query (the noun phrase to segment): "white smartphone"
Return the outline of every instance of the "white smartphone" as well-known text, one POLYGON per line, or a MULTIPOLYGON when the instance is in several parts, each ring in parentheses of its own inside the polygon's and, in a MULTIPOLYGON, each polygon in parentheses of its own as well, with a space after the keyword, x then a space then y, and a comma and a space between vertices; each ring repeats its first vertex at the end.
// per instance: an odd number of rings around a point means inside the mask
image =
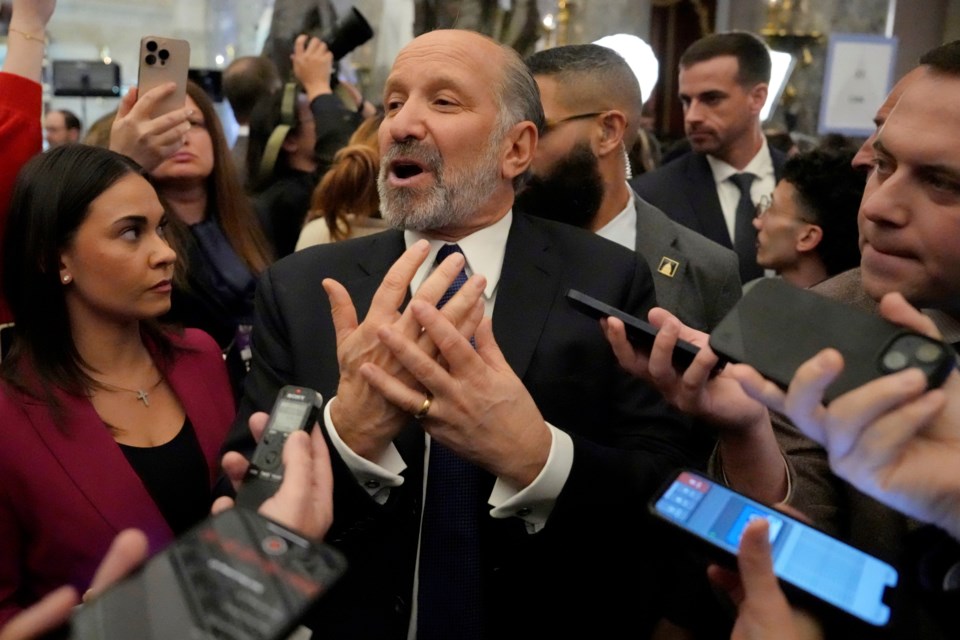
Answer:
POLYGON ((741 535, 747 524, 755 518, 768 519, 775 574, 785 583, 873 625, 882 626, 889 622, 890 610, 883 600, 888 588, 896 587, 899 575, 894 567, 815 528, 774 509, 752 500, 699 473, 686 470, 679 472, 651 502, 650 509, 655 517, 693 536, 701 546, 705 544, 729 563, 738 552, 741 535))
POLYGON ((146 36, 141 39, 140 45, 138 83, 138 98, 154 88, 168 82, 175 82, 176 91, 157 104, 150 116, 155 117, 183 107, 186 99, 186 87, 190 62, 190 45, 186 40, 157 36, 146 36))

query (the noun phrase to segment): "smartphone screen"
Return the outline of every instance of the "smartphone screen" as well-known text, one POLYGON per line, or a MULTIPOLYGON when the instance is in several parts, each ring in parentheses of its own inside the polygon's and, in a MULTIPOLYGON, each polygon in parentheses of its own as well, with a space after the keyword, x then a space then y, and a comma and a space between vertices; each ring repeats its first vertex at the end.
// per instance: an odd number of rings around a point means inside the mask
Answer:
POLYGON ((898 584, 898 573, 892 566, 780 512, 765 506, 703 476, 684 470, 654 502, 652 511, 663 519, 734 555, 738 552, 740 538, 746 525, 755 518, 767 518, 775 573, 781 579, 873 625, 882 626, 889 620, 890 610, 883 602, 885 590, 898 584))
POLYGON ((346 568, 344 558, 330 547, 314 544, 295 533, 251 511, 234 508, 206 520, 152 559, 139 571, 81 608, 71 621, 71 638, 77 640, 125 638, 157 639, 172 638, 286 638, 309 606, 336 581, 346 568))

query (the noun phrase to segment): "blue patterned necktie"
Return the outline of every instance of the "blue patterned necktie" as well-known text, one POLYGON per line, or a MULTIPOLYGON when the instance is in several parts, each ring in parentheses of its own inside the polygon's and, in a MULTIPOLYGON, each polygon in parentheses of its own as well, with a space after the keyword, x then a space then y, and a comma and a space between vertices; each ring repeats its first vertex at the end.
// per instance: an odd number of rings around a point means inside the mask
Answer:
POLYGON ((751 197, 750 188, 756 176, 750 173, 739 173, 728 178, 740 190, 740 198, 736 209, 734 231, 734 248, 739 257, 741 282, 745 283, 763 275, 763 270, 756 262, 757 249, 756 244, 757 232, 752 223, 755 216, 756 209, 751 197))
MULTIPOLYGON (((479 524, 484 502, 481 495, 480 470, 437 441, 431 440, 421 531, 417 612, 417 640, 450 639, 468 640, 481 637, 480 545, 479 524)), ((465 269, 461 271, 437 304, 439 308, 448 302, 467 280, 465 269)), ((437 265, 453 252, 462 252, 457 244, 447 244, 437 254, 437 265)))

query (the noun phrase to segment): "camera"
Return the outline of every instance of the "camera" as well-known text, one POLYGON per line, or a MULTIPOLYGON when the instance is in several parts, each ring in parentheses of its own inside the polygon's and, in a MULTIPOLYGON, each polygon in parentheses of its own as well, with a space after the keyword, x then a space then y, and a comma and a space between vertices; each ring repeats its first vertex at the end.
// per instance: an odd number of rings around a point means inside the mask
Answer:
POLYGON ((317 33, 320 26, 319 12, 315 9, 307 14, 304 21, 303 32, 317 37, 325 43, 332 54, 336 62, 356 48, 371 39, 374 35, 371 27, 365 18, 354 6, 348 14, 335 25, 321 33, 317 33))

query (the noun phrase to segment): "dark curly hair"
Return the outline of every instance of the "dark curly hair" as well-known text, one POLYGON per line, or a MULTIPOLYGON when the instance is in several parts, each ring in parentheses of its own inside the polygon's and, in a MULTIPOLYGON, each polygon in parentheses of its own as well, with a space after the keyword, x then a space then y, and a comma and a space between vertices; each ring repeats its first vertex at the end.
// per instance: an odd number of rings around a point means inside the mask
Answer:
POLYGON ((823 237, 816 249, 830 276, 858 266, 860 261, 858 238, 857 216, 865 185, 865 177, 863 173, 853 168, 851 162, 855 151, 851 149, 838 150, 817 149, 791 157, 783 167, 782 180, 788 181, 796 190, 797 204, 805 221, 820 226, 823 231, 823 237))

